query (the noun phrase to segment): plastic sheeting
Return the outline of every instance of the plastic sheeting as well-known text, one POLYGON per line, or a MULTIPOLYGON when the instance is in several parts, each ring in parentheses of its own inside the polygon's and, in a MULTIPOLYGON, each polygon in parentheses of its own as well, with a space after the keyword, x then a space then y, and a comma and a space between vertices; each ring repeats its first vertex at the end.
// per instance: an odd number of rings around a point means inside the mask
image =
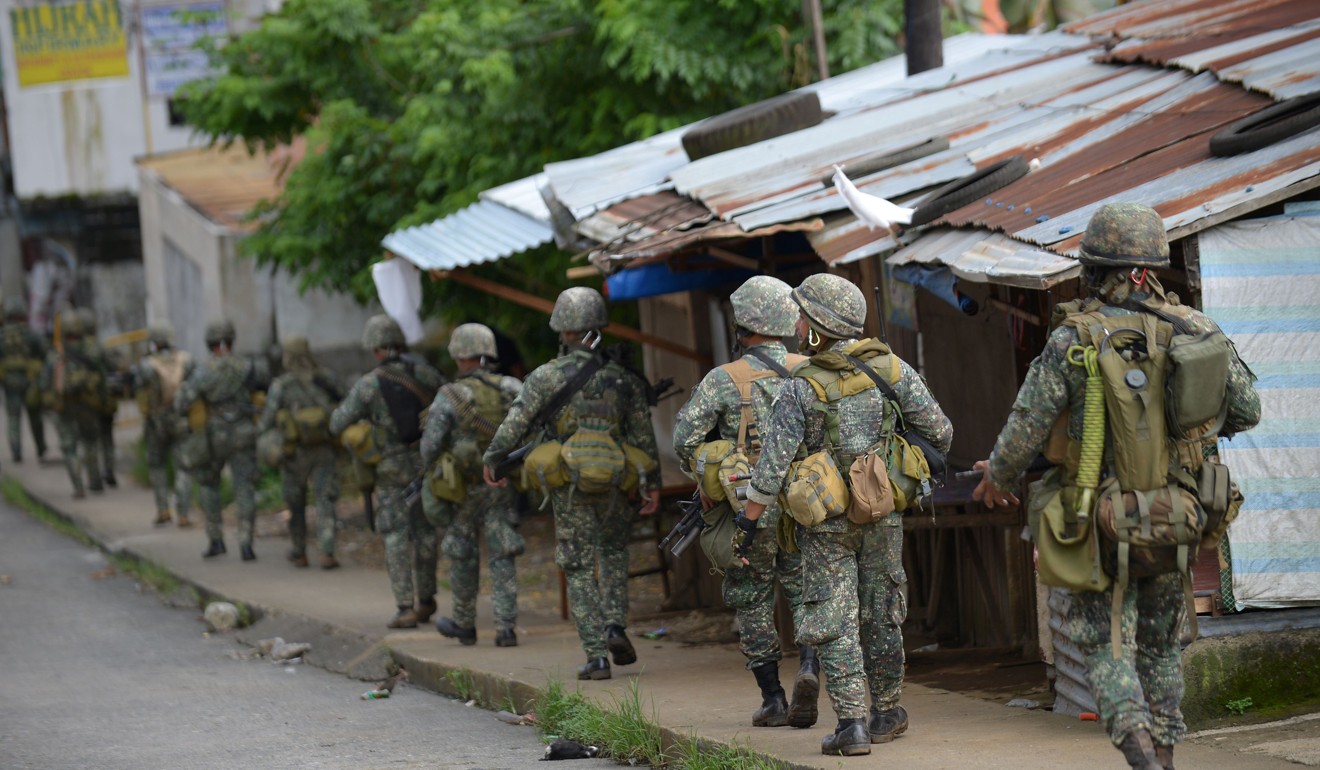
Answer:
POLYGON ((423 338, 423 330, 419 312, 422 296, 420 273, 413 264, 403 259, 389 259, 372 265, 372 275, 380 301, 387 314, 399 324, 409 345, 415 344, 423 338))
POLYGON ((1320 215, 1244 220, 1222 225, 1199 235, 1204 308, 1235 342, 1242 357, 1259 378, 1256 384, 1262 402, 1262 420, 1255 429, 1221 442, 1221 454, 1246 496, 1240 517, 1230 528, 1231 566, 1236 607, 1282 607, 1320 604, 1320 215))

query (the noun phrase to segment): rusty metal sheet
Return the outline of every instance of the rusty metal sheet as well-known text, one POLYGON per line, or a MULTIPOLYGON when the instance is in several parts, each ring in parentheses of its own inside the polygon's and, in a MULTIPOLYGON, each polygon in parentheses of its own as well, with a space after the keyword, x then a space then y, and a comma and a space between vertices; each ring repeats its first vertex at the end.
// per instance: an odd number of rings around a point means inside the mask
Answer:
POLYGON ((268 155, 262 151, 251 155, 238 143, 227 148, 217 147, 187 149, 140 159, 137 163, 138 167, 152 174, 163 184, 176 192, 192 207, 212 222, 238 232, 251 230, 257 225, 246 218, 259 201, 276 199, 283 189, 282 176, 283 166, 278 155, 268 155))
POLYGON ((698 249, 703 245, 726 240, 743 240, 794 231, 808 233, 821 229, 823 224, 820 218, 778 225, 750 232, 744 231, 733 223, 716 221, 704 227, 696 227, 685 230, 669 230, 640 241, 609 244, 588 254, 589 261, 603 273, 607 275, 626 266, 668 258, 678 253, 698 249))
POLYGON ((958 278, 972 282, 1000 284, 1042 290, 1079 276, 1081 267, 1077 261, 1030 245, 1001 234, 979 229, 939 228, 925 234, 913 243, 897 251, 885 260, 891 265, 920 264, 949 267, 958 278))
POLYGON ((706 207, 671 191, 663 192, 627 200, 616 204, 581 221, 575 227, 578 233, 609 248, 611 244, 642 241, 673 230, 685 230, 708 222, 715 217, 706 207))

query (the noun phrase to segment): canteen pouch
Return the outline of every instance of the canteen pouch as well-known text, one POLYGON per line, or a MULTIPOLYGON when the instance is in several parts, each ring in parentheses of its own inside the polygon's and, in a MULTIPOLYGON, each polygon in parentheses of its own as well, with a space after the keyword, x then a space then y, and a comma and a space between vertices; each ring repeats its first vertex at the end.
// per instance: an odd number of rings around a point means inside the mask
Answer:
POLYGON ((849 483, 851 499, 847 514, 851 522, 862 525, 874 523, 895 511, 894 487, 891 481, 886 449, 889 441, 878 446, 874 446, 865 453, 855 458, 849 470, 849 483))
POLYGON ((722 574, 732 569, 740 568, 744 566, 733 552, 733 539, 736 532, 734 521, 735 515, 728 501, 723 501, 701 513, 705 524, 699 536, 699 544, 714 570, 722 574))
POLYGON ((1029 486, 1028 523, 1038 554, 1038 570, 1041 584, 1079 591, 1104 591, 1112 580, 1101 567, 1094 521, 1090 516, 1078 517, 1075 506, 1078 488, 1063 485, 1061 472, 1055 467, 1029 486))
POLYGON ((895 432, 888 443, 888 455, 886 465, 887 476, 891 484, 894 510, 902 512, 919 505, 920 498, 931 495, 931 474, 927 459, 918 447, 908 442, 904 435, 895 432))
POLYGON ((466 492, 464 480, 456 464, 454 454, 446 452, 439 457, 432 468, 428 482, 431 494, 438 500, 443 502, 460 503, 465 500, 466 492))
POLYGON ((626 458, 622 449, 607 430, 581 426, 563 443, 561 452, 564 464, 576 489, 584 494, 604 494, 617 490, 622 483, 626 466, 626 458))
POLYGON ((550 441, 538 445, 524 457, 522 468, 524 486, 529 489, 535 488, 544 492, 567 485, 571 479, 562 457, 562 442, 550 441))
POLYGON ((748 487, 751 473, 751 462, 746 455, 735 448, 720 464, 718 470, 720 483, 727 499, 735 513, 740 513, 745 509, 747 501, 744 493, 740 498, 738 489, 748 487))
POLYGON ((727 499, 727 493, 720 477, 720 469, 724 460, 734 452, 734 444, 730 441, 721 439, 702 444, 697 449, 694 455, 693 477, 698 482, 705 497, 716 502, 727 499))
POLYGON ((846 514, 850 504, 849 491, 833 457, 828 451, 819 451, 809 456, 793 467, 786 495, 788 511, 794 519, 805 527, 814 527, 828 519, 846 514))
POLYGON ((372 425, 366 421, 360 421, 347 427, 342 433, 340 437, 341 444, 346 448, 357 462, 366 466, 376 466, 382 461, 382 455, 376 442, 372 425))
POLYGON ((629 492, 639 488, 647 487, 650 476, 658 469, 658 463, 640 448, 624 443, 623 448, 625 459, 625 472, 621 487, 624 491, 629 492))

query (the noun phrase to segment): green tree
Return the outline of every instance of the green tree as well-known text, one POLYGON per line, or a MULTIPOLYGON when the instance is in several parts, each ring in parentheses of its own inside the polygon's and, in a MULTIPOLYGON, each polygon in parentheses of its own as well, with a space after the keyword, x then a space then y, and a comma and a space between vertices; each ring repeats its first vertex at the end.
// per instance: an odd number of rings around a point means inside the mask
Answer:
MULTIPOLYGON (((259 228, 242 245, 246 254, 297 275, 303 285, 351 291, 362 300, 374 296, 368 268, 381 255, 380 238, 396 228, 433 220, 472 203, 482 190, 534 173, 549 162, 585 156, 800 86, 810 80, 809 34, 803 23, 800 0, 289 0, 255 30, 212 50, 223 74, 185 87, 181 104, 188 122, 215 140, 270 148, 306 135, 307 156, 289 172, 283 195, 259 209, 259 228)), ((901 22, 901 0, 823 0, 831 71, 842 72, 900 52, 894 39, 901 22)), ((427 303, 450 319, 487 318, 518 336, 544 329, 543 319, 446 282, 428 285, 427 303)), ((565 286, 563 255, 549 247, 478 269, 479 274, 550 297, 565 286)))

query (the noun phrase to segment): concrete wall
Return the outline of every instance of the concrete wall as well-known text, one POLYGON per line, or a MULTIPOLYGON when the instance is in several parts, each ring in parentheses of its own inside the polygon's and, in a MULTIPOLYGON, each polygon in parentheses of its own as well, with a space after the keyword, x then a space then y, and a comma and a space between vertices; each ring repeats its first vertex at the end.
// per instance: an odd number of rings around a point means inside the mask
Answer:
MULTIPOLYGON (((130 32, 128 43, 129 76, 20 88, 12 35, 10 11, 16 4, 15 0, 0 0, 0 33, 4 92, 10 140, 13 148, 13 172, 16 194, 21 198, 75 194, 83 195, 137 190, 138 179, 134 157, 206 144, 187 127, 170 127, 166 99, 155 97, 144 100, 137 50, 138 36, 130 32)), ((233 30, 246 27, 271 4, 264 0, 229 0, 233 30)), ((135 26, 135 5, 173 5, 181 0, 141 0, 137 3, 122 3, 126 27, 135 26)))
POLYGON ((238 256, 237 249, 241 235, 208 220, 149 171, 142 171, 139 201, 142 230, 146 320, 166 320, 174 326, 178 345, 197 356, 205 355, 204 331, 208 322, 225 316, 234 322, 237 334, 236 351, 247 353, 263 352, 282 336, 299 335, 308 337, 314 351, 336 369, 366 368, 359 346, 363 324, 379 307, 362 307, 346 295, 315 290, 299 295, 295 278, 257 265, 253 260, 238 256))

